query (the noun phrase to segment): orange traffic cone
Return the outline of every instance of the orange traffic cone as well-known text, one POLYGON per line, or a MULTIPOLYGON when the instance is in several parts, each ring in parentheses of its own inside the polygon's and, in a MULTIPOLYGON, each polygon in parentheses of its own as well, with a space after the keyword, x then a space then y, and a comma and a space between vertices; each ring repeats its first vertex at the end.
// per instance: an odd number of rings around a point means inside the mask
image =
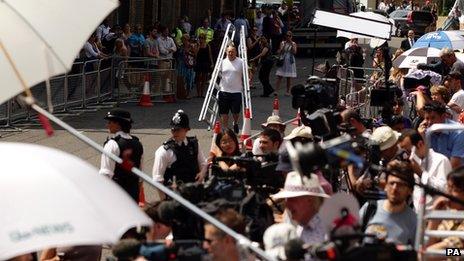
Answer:
POLYGON ((139 207, 144 207, 146 203, 144 189, 143 183, 139 183, 139 198, 138 203, 139 207))
POLYGON ((273 110, 272 115, 279 116, 279 102, 277 94, 275 94, 275 97, 273 103, 273 110))
POLYGON ((218 135, 221 131, 221 126, 219 121, 216 121, 215 125, 214 126, 213 133, 210 150, 210 157, 214 157, 215 155, 215 151, 216 153, 219 149, 216 144, 216 140, 218 135))
POLYGON ((139 104, 138 105, 142 107, 152 107, 153 105, 152 100, 151 102, 150 87, 150 78, 149 74, 146 74, 145 76, 144 83, 143 92, 140 98, 139 104))
MULTIPOLYGON (((165 95, 164 94, 163 99, 166 103, 175 103, 176 101, 174 95, 165 95)), ((170 92, 172 91, 171 82, 169 78, 167 78, 166 81, 166 86, 164 87, 164 91, 166 92, 170 92)))
POLYGON ((252 150, 253 144, 252 139, 248 139, 251 137, 251 126, 250 109, 246 107, 243 122, 243 126, 241 136, 240 135, 241 145, 244 146, 245 146, 245 150, 250 151, 252 150))
POLYGON ((296 118, 292 123, 292 124, 297 126, 301 126, 301 116, 300 109, 298 109, 296 118))

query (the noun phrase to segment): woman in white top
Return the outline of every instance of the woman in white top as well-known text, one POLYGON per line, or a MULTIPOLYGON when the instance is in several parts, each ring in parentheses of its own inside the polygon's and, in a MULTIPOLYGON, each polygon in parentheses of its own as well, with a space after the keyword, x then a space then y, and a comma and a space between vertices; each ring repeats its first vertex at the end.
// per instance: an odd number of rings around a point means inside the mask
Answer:
POLYGON ((277 78, 276 85, 276 92, 278 92, 282 78, 287 78, 287 86, 285 95, 288 96, 290 95, 291 82, 291 78, 296 78, 297 76, 296 70, 295 55, 297 51, 297 47, 296 43, 292 41, 292 32, 288 31, 285 36, 285 40, 281 42, 278 52, 280 59, 283 59, 283 65, 277 68, 276 74, 277 78))

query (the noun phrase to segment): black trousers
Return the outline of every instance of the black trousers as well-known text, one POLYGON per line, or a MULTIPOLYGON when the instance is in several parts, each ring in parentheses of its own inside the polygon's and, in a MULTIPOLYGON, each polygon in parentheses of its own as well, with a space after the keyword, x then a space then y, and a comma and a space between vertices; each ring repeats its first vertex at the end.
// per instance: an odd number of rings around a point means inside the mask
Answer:
POLYGON ((274 90, 271 85, 270 82, 270 75, 273 64, 273 62, 266 61, 268 62, 261 63, 261 67, 259 71, 259 79, 263 87, 263 96, 267 96, 273 92, 274 92, 274 90))

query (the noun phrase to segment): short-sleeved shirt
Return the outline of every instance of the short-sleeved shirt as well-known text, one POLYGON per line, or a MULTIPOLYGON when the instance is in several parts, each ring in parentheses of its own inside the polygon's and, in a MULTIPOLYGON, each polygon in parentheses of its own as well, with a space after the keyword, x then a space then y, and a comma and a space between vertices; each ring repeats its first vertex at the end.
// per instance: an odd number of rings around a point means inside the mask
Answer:
POLYGON ((242 77, 243 73, 243 60, 237 56, 232 62, 227 58, 222 61, 221 68, 221 74, 220 89, 222 92, 237 93, 241 93, 243 89, 243 81, 242 77))
MULTIPOLYGON (((402 212, 395 213, 391 213, 385 210, 383 207, 385 200, 378 200, 377 203, 377 209, 375 214, 367 224, 367 230, 369 230, 371 226, 382 226, 387 232, 387 240, 393 241, 397 243, 406 244, 414 244, 416 231, 417 218, 416 214, 410 207, 406 206, 402 212)), ((359 212, 360 216, 360 220, 363 220, 365 214, 366 214, 368 203, 365 203, 359 212)))
MULTIPOLYGON (((460 90, 455 93, 454 93, 449 102, 457 105, 463 109, 464 109, 464 90, 460 89, 460 90)), ((453 120, 457 121, 459 116, 459 114, 454 111, 452 111, 453 120)))
MULTIPOLYGON (((144 43, 145 57, 146 55, 147 57, 146 52, 154 53, 159 52, 159 47, 157 39, 147 38, 144 43)), ((155 61, 150 61, 151 65, 157 65, 157 62, 155 61)))
MULTIPOLYGON (((464 131, 443 131, 441 132, 432 134, 431 139, 431 147, 434 151, 442 154, 449 158, 456 157, 460 158, 464 158, 464 131)), ((445 123, 449 124, 453 123, 458 124, 457 122, 450 120, 446 120, 445 123)))

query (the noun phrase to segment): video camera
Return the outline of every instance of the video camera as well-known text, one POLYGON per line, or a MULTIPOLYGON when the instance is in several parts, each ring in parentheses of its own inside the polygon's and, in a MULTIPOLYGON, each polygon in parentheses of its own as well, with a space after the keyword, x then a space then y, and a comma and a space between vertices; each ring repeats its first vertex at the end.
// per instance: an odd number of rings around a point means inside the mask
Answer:
POLYGON ((283 176, 275 171, 278 161, 278 155, 272 154, 266 155, 251 155, 228 157, 218 157, 214 159, 212 169, 212 176, 219 180, 234 180, 239 181, 243 184, 251 187, 252 190, 269 193, 275 193, 283 186, 284 180, 283 176), (221 161, 231 164, 235 164, 239 167, 233 170, 224 171, 216 164, 221 161), (264 160, 257 160, 259 156, 264 160))
POLYGON ((320 108, 335 108, 338 103, 338 88, 335 81, 325 80, 314 76, 310 76, 307 80, 305 85, 300 84, 293 87, 291 91, 292 95, 292 107, 295 109, 299 109, 306 112, 310 114, 320 108))

